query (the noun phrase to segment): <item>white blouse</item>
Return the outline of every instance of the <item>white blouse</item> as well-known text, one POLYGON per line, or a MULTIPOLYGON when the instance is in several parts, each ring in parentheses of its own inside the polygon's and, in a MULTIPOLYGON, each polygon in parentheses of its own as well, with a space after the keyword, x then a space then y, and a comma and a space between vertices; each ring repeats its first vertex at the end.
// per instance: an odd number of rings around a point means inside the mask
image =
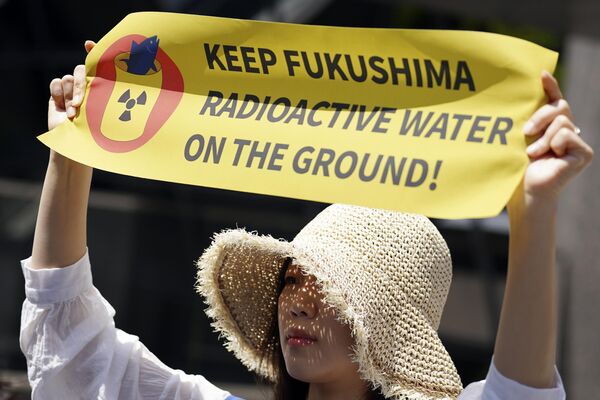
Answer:
MULTIPOLYGON (((75 399, 140 399, 211 400, 233 400, 238 398, 212 384, 200 375, 193 375, 169 368, 155 356, 134 336, 117 329, 114 322, 115 311, 93 285, 89 257, 87 252, 78 262, 65 268, 43 269, 30 269, 31 258, 21 261, 25 281, 26 299, 23 304, 21 322, 20 345, 27 360, 28 376, 32 389, 32 399, 64 400, 75 399)), ((501 375, 492 361, 486 379, 467 386, 459 396, 458 400, 564 400, 566 396, 560 376, 555 368, 555 387, 546 389, 528 387, 501 375)))

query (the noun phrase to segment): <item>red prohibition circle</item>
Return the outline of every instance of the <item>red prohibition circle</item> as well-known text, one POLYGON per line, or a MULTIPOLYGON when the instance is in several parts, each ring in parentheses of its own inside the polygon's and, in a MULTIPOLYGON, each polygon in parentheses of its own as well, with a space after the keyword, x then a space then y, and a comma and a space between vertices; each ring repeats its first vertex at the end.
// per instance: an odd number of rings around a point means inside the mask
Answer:
POLYGON ((101 129, 101 124, 116 81, 116 68, 115 59, 118 55, 130 50, 132 40, 139 42, 146 40, 145 36, 133 34, 121 38, 114 42, 101 56, 97 64, 96 75, 91 82, 86 107, 86 115, 89 128, 94 139, 99 146, 108 151, 116 153, 122 153, 134 150, 144 145, 155 135, 175 110, 182 97, 184 87, 183 78, 180 71, 168 55, 159 46, 156 57, 162 68, 162 81, 159 96, 151 111, 141 135, 134 139, 123 141, 111 139, 104 135, 101 129))

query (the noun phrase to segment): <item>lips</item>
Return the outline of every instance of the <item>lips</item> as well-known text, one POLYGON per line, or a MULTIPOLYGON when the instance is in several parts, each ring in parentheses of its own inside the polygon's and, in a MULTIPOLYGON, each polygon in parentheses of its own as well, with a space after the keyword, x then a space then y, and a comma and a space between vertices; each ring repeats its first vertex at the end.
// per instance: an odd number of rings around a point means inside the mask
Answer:
POLYGON ((292 328, 287 331, 286 338, 288 345, 297 346, 302 346, 309 345, 317 341, 315 337, 309 334, 305 331, 300 329, 292 328))

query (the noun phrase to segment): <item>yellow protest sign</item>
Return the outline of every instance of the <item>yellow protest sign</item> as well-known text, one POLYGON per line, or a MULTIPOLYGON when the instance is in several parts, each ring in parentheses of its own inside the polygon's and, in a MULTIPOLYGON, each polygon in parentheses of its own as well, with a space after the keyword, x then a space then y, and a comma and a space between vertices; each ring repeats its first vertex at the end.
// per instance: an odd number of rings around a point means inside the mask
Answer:
POLYGON ((499 214, 521 178, 527 163, 522 125, 545 99, 539 78, 542 68, 553 72, 558 54, 526 41, 496 34, 460 31, 347 28, 276 23, 165 13, 131 13, 102 39, 85 60, 88 73, 86 96, 78 116, 40 137, 41 141, 65 156, 103 170, 152 179, 326 202, 340 202, 419 213, 438 218, 484 217, 499 214))

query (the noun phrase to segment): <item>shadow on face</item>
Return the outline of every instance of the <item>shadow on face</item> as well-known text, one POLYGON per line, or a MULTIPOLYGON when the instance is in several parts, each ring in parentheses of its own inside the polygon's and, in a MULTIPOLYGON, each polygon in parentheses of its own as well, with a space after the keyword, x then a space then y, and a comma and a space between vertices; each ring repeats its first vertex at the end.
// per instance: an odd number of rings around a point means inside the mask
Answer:
POLYGON ((324 303, 322 294, 314 276, 305 274, 299 266, 291 262, 285 274, 283 288, 278 299, 278 318, 279 338, 286 368, 290 376, 301 381, 311 383, 323 383, 356 378, 357 374, 357 365, 351 361, 351 347, 354 343, 352 337, 350 327, 338 320, 336 312, 334 308, 324 303))

